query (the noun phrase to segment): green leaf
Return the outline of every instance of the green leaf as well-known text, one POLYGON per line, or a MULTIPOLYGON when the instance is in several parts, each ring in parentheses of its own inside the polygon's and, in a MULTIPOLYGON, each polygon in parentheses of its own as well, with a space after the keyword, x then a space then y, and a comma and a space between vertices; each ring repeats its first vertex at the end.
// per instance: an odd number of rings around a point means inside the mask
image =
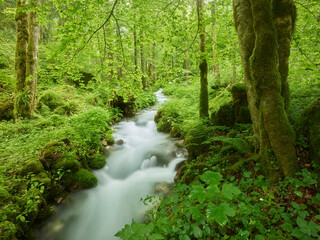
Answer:
POLYGON ((202 230, 196 225, 192 225, 192 231, 194 236, 198 239, 202 237, 202 230))
POLYGON ((302 229, 306 229, 308 226, 308 225, 307 221, 306 221, 300 217, 297 218, 297 223, 301 230, 302 229))
POLYGON ((222 175, 218 172, 206 171, 205 173, 200 176, 201 180, 202 180, 209 185, 213 184, 218 185, 222 179, 222 175))
POLYGON ((190 193, 190 197, 191 197, 198 200, 199 202, 203 202, 206 197, 205 191, 203 186, 201 185, 194 185, 193 184, 192 189, 190 193))
POLYGON ((151 235, 148 239, 153 240, 159 240, 164 239, 166 238, 162 235, 158 233, 155 233, 151 235))
POLYGON ((223 226, 227 223, 228 219, 228 218, 226 214, 226 209, 222 206, 217 206, 213 204, 210 204, 207 210, 207 217, 209 221, 214 221, 218 223, 219 225, 223 226))
POLYGON ((305 238, 305 234, 298 229, 294 229, 291 234, 291 236, 293 236, 299 239, 303 239, 304 236, 305 238))
POLYGON ((281 225, 282 229, 288 232, 292 232, 293 228, 292 224, 288 223, 285 223, 281 225))
POLYGON ((227 198, 231 200, 232 200, 234 195, 239 195, 241 192, 237 187, 230 183, 229 184, 225 184, 223 185, 221 193, 227 198))
POLYGON ((255 237, 255 240, 265 240, 264 236, 259 234, 260 235, 256 235, 255 237))
POLYGON ((222 207, 225 209, 225 213, 226 215, 231 217, 235 216, 235 212, 233 208, 232 209, 228 203, 222 203, 221 206, 222 207))

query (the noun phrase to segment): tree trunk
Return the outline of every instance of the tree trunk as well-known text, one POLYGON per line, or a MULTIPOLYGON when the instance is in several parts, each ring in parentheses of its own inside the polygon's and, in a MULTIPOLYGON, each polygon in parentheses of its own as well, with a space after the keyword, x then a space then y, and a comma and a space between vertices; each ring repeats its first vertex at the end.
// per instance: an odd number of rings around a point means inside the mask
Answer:
MULTIPOLYGON (((252 0, 234 0, 234 9, 235 23, 239 38, 242 60, 245 72, 247 87, 253 87, 254 91, 253 96, 259 105, 259 121, 260 153, 263 164, 267 164, 266 167, 272 166, 269 152, 273 152, 284 176, 292 176, 297 168, 295 145, 295 135, 289 123, 285 109, 284 100, 281 94, 281 76, 278 67, 278 53, 277 34, 275 24, 273 18, 271 2, 268 0, 262 0, 258 1, 252 0)), ((251 94, 252 88, 246 90, 251 94)), ((248 94, 248 100, 250 105, 249 96, 248 94)), ((254 112, 250 114, 255 116, 254 112)))
POLYGON ((28 94, 25 89, 26 83, 27 54, 28 38, 29 38, 28 27, 28 17, 27 13, 24 9, 25 5, 27 4, 27 0, 17 0, 16 13, 15 17, 17 28, 17 37, 15 59, 16 81, 16 89, 15 98, 14 111, 15 119, 17 120, 21 117, 28 117, 30 107, 29 104, 29 98, 28 94))
MULTIPOLYGON (((36 107, 36 102, 37 80, 37 75, 38 59, 38 55, 40 36, 40 25, 37 19, 37 15, 35 10, 29 12, 29 34, 27 52, 27 57, 26 74, 27 78, 26 85, 27 90, 30 95, 30 101, 29 116, 31 116, 34 111, 36 107)), ((36 0, 32 5, 33 8, 36 8, 36 6, 40 6, 41 0, 36 0)))
MULTIPOLYGON (((213 56, 213 65, 214 75, 216 79, 216 84, 220 84, 220 74, 219 65, 218 63, 216 49, 217 49, 216 38, 216 20, 214 20, 212 24, 212 36, 213 42, 212 46, 213 56)), ((215 9, 215 4, 213 1, 212 4, 211 15, 213 19, 216 19, 215 14, 216 16, 215 9)))
POLYGON ((287 80, 288 76, 289 68, 289 60, 291 44, 292 37, 294 25, 296 17, 296 9, 293 0, 278 0, 273 2, 274 20, 277 32, 278 52, 278 56, 279 70, 281 77, 281 95, 284 97, 285 109, 288 114, 289 103, 290 99, 289 85, 287 80))
MULTIPOLYGON (((282 171, 285 176, 292 176, 297 168, 295 145, 295 135, 290 125, 285 111, 284 100, 281 94, 281 76, 278 69, 277 62, 277 50, 278 50, 276 29, 273 20, 271 4, 269 0, 263 0, 257 1, 251 0, 253 20, 253 25, 256 38, 254 51, 250 59, 251 65, 251 71, 256 92, 259 96, 260 100, 260 109, 261 113, 260 124, 263 124, 272 149, 282 169, 282 171)), ((266 148, 269 146, 259 146, 262 148, 266 148)))
POLYGON ((232 64, 233 62, 233 68, 231 69, 233 69, 232 73, 233 71, 232 78, 232 84, 235 84, 237 79, 236 74, 237 74, 236 61, 236 43, 233 44, 234 49, 232 50, 234 50, 233 53, 233 59, 232 64))
POLYGON ((137 38, 136 25, 134 25, 134 59, 135 69, 137 72, 138 68, 138 57, 137 42, 137 38))
POLYGON ((251 118, 253 125, 253 131, 255 136, 259 136, 259 100, 256 96, 254 91, 253 80, 251 74, 250 67, 250 63, 249 59, 252 54, 254 47, 255 40, 255 36, 253 28, 252 16, 251 5, 250 0, 233 0, 234 19, 235 25, 238 36, 240 48, 240 53, 244 72, 246 88, 248 102, 248 106, 250 111, 251 118))
POLYGON ((143 32, 141 32, 140 37, 140 46, 141 62, 141 69, 142 75, 141 79, 142 81, 142 85, 143 89, 146 89, 147 87, 146 69, 145 57, 144 52, 143 35, 143 32))
POLYGON ((153 46, 153 54, 152 58, 153 58, 152 70, 152 74, 153 84, 156 83, 157 79, 156 64, 156 43, 154 43, 153 46))
POLYGON ((204 1, 202 0, 197 0, 198 23, 198 27, 200 31, 200 36, 199 34, 200 42, 199 40, 200 52, 200 62, 199 66, 200 72, 200 101, 199 112, 200 118, 207 118, 209 117, 208 106, 208 84, 207 77, 208 67, 206 57, 206 44, 205 29, 205 25, 203 21, 203 7, 204 1))

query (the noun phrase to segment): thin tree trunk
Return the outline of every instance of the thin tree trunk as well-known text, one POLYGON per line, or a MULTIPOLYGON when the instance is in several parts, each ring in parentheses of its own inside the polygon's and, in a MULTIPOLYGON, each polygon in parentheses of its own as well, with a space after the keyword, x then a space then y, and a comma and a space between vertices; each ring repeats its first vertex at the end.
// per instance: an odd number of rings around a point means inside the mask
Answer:
POLYGON ((135 69, 137 72, 138 68, 138 57, 137 42, 137 38, 136 25, 134 25, 134 59, 135 69))
MULTIPOLYGON (((212 24, 212 36, 213 42, 212 46, 213 58, 213 67, 214 73, 216 80, 216 84, 220 84, 220 73, 218 61, 217 57, 217 53, 216 34, 216 20, 214 20, 212 24)), ((212 6, 211 13, 212 18, 216 19, 215 14, 216 16, 215 8, 215 4, 216 3, 212 2, 212 6)))
POLYGON ((202 0, 197 0, 198 23, 198 24, 200 32, 199 38, 200 38, 199 44, 200 48, 200 62, 199 66, 200 72, 200 101, 199 112, 200 118, 207 118, 209 117, 208 104, 208 84, 207 77, 208 67, 206 57, 206 44, 205 29, 205 25, 203 22, 203 7, 204 1, 202 0))
POLYGON ((252 16, 251 5, 250 0, 233 0, 234 19, 235 25, 238 36, 240 48, 240 53, 244 72, 246 88, 248 104, 253 125, 254 136, 259 136, 259 100, 255 94, 253 80, 251 75, 250 64, 249 58, 252 54, 254 47, 255 40, 255 36, 253 28, 252 16))
POLYGON ((142 85, 143 89, 146 89, 147 87, 147 79, 145 75, 146 73, 146 67, 144 51, 143 36, 143 32, 141 32, 140 37, 140 46, 141 62, 141 69, 142 75, 141 79, 142 81, 142 85))
POLYGON ((26 0, 17 0, 16 13, 15 17, 17 28, 17 37, 15 59, 16 81, 16 91, 15 98, 14 111, 15 119, 17 120, 21 117, 27 117, 29 112, 29 108, 28 103, 29 99, 25 99, 27 95, 25 87, 26 85, 27 51, 28 41, 29 36, 28 29, 28 19, 27 12, 23 9, 27 2, 26 0))
POLYGON ((154 84, 157 80, 156 63, 156 44, 154 41, 153 46, 153 55, 152 59, 153 57, 152 72, 153 73, 152 76, 153 82, 154 84))
POLYGON ((231 72, 233 72, 232 79, 232 84, 235 84, 237 79, 236 75, 237 75, 236 60, 236 43, 234 43, 233 59, 232 64, 233 62, 233 69, 232 67, 233 71, 231 72))
MULTIPOLYGON (((36 102, 37 80, 37 75, 38 59, 38 55, 40 36, 40 25, 38 21, 37 22, 37 17, 36 10, 29 12, 29 16, 28 20, 29 26, 29 34, 27 52, 27 57, 26 74, 27 78, 26 87, 30 95, 30 103, 29 116, 31 116, 34 111, 36 107, 36 102)), ((35 8, 40 5, 41 1, 37 0, 31 5, 35 8)))

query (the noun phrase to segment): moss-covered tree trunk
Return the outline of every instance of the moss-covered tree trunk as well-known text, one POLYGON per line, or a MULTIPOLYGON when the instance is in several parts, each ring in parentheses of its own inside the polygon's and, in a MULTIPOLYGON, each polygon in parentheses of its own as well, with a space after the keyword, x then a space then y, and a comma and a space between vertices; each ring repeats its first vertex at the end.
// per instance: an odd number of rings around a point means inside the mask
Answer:
POLYGON ((216 9, 215 2, 212 2, 211 11, 211 16, 213 20, 212 27, 212 38, 213 42, 212 46, 213 58, 213 65, 214 75, 216 80, 216 84, 220 84, 220 73, 218 61, 217 56, 217 52, 216 35, 216 9))
POLYGON ((40 6, 41 0, 35 0, 31 5, 33 9, 29 13, 28 21, 29 25, 29 33, 27 53, 27 61, 26 74, 27 78, 26 85, 27 90, 30 95, 30 111, 29 115, 31 116, 32 112, 35 110, 36 106, 37 77, 38 57, 39 42, 40 40, 40 25, 37 20, 36 7, 40 6))
POLYGON ((209 117, 208 106, 208 84, 207 77, 208 67, 206 57, 206 43, 205 30, 205 26, 203 16, 203 7, 204 1, 202 0, 197 0, 198 25, 198 26, 200 33, 199 37, 200 39, 199 43, 200 49, 200 62, 199 66, 200 70, 200 103, 199 110, 200 118, 207 118, 209 117))
POLYGON ((281 93, 281 75, 278 66, 278 53, 277 32, 274 21, 272 9, 272 3, 268 0, 261 0, 257 1, 253 0, 234 0, 234 3, 236 28, 238 32, 239 40, 242 51, 242 58, 245 71, 251 79, 250 83, 252 84, 255 96, 259 105, 259 122, 260 152, 263 163, 271 166, 270 152, 273 152, 282 171, 285 176, 293 175, 297 167, 295 147, 295 136, 288 119, 285 109, 284 99, 281 93), (246 41, 244 35, 246 31, 250 34, 254 33, 254 38, 252 36, 246 41), (253 46, 253 50, 250 55, 249 47, 253 46), (248 63, 246 59, 250 56, 248 63), (255 43, 252 44, 253 38, 255 43), (251 27, 247 27, 250 23, 251 27))
POLYGON ((28 26, 28 15, 26 10, 26 6, 27 0, 17 0, 15 20, 16 20, 17 30, 17 37, 15 57, 16 82, 16 89, 15 96, 14 111, 15 119, 17 120, 22 117, 28 117, 29 113, 30 113, 29 108, 29 99, 30 99, 25 87, 26 83, 27 55, 28 37, 29 39, 28 26))
POLYGON ((281 77, 281 94, 284 98, 286 112, 288 112, 290 97, 289 86, 287 78, 288 78, 289 66, 289 60, 291 44, 292 37, 296 16, 296 9, 293 0, 278 0, 273 2, 273 17, 277 32, 278 52, 278 58, 279 70, 281 77))
POLYGON ((238 36, 240 48, 240 53, 244 72, 246 88, 247 93, 248 105, 250 112, 251 118, 253 125, 253 131, 255 136, 259 136, 259 100, 256 96, 254 91, 253 82, 250 69, 250 63, 249 59, 252 54, 254 47, 255 40, 255 36, 253 28, 252 16, 251 5, 250 0, 233 0, 233 6, 234 20, 236 29, 238 36))

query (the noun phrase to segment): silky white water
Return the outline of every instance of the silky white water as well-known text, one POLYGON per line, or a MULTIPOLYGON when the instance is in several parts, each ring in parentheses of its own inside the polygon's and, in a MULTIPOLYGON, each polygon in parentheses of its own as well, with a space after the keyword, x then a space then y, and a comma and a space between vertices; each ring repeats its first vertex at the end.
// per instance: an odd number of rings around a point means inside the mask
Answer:
POLYGON ((107 240, 118 239, 113 235, 122 228, 126 224, 131 223, 132 219, 139 221, 143 219, 146 208, 141 200, 148 195, 155 195, 154 189, 157 183, 169 183, 173 182, 176 164, 184 160, 183 156, 179 153, 172 140, 168 139, 168 135, 157 132, 156 125, 153 120, 156 113, 156 107, 166 99, 160 91, 156 93, 159 104, 155 107, 143 111, 137 115, 135 119, 122 121, 115 128, 114 136, 116 141, 121 139, 124 143, 121 145, 116 145, 107 159, 107 165, 102 169, 94 172, 98 179, 98 186, 94 188, 71 195, 71 203, 65 204, 57 209, 56 215, 50 219, 46 225, 39 231, 37 239, 46 240, 107 240))

